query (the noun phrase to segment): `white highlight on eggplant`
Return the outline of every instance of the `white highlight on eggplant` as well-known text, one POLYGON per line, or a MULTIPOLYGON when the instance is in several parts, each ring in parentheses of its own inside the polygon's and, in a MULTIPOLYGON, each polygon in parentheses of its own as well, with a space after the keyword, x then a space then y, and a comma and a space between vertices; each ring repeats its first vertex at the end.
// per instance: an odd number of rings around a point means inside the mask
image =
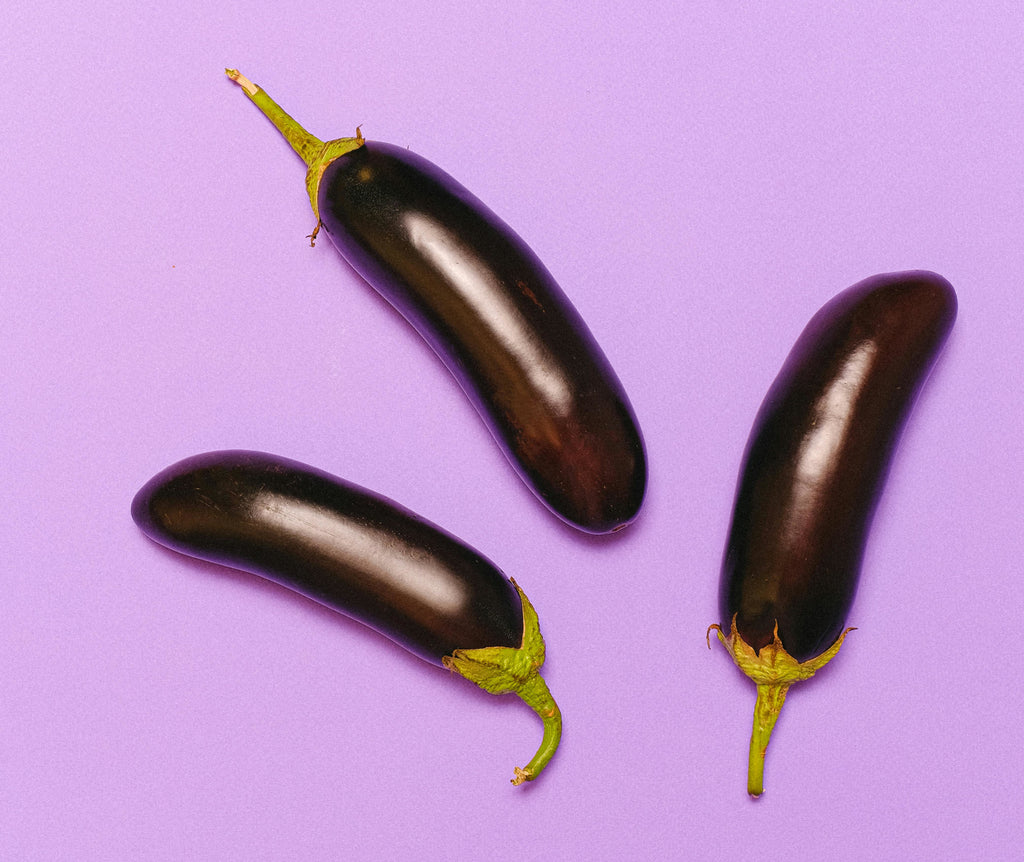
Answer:
POLYGON ((434 613, 458 614, 463 608, 463 591, 445 567, 426 553, 409 545, 387 530, 375 528, 367 523, 339 518, 336 513, 293 497, 263 492, 256 499, 260 512, 253 513, 256 519, 292 536, 321 555, 367 573, 369 582, 386 584, 394 593, 412 597, 434 613))
POLYGON ((877 346, 872 340, 866 340, 845 359, 843 367, 820 397, 815 407, 816 420, 813 429, 804 437, 796 457, 797 467, 788 522, 794 525, 805 525, 810 522, 809 513, 820 504, 822 497, 821 486, 830 482, 833 470, 829 465, 839 465, 842 461, 839 451, 844 441, 849 438, 849 424, 858 401, 857 394, 863 388, 877 353, 877 346))
POLYGON ((531 386, 543 401, 561 415, 567 414, 572 408, 573 393, 569 382, 561 375, 550 371, 559 365, 518 311, 505 289, 485 265, 460 253, 461 242, 451 229, 422 213, 410 212, 403 216, 410 240, 423 257, 441 272, 463 300, 466 307, 473 309, 473 316, 482 320, 490 335, 515 359, 518 366, 524 370, 531 386))

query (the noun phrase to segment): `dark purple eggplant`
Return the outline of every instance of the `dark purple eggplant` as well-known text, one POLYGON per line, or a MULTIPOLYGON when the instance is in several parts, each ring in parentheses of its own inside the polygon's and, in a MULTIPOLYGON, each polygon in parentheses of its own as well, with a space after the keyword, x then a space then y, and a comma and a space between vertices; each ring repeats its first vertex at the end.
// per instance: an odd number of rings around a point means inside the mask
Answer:
POLYGON ((300 463, 258 452, 223 451, 194 456, 171 466, 150 480, 133 499, 132 517, 145 534, 158 543, 190 556, 257 574, 285 586, 374 629, 425 660, 458 673, 493 694, 516 692, 545 723, 542 745, 527 767, 515 770, 514 784, 534 779, 552 758, 561 737, 561 714, 539 672, 546 652, 534 609, 518 585, 506 578, 490 561, 452 535, 384 497, 300 463))
POLYGON ((646 489, 646 454, 636 419, 620 382, 581 317, 536 255, 509 226, 442 169, 404 148, 354 137, 322 142, 305 131, 261 90, 233 69, 227 72, 275 125, 308 165, 307 186, 317 223, 311 241, 322 226, 348 263, 415 327, 456 377, 520 477, 555 514, 578 529, 595 534, 614 532, 635 520, 646 489))
POLYGON ((771 732, 791 683, 810 677, 837 653, 848 630, 844 628, 858 582, 867 535, 899 437, 917 395, 956 319, 957 299, 951 284, 932 272, 916 271, 874 276, 838 294, 813 317, 797 341, 757 414, 744 456, 722 570, 720 597, 721 625, 712 626, 738 665, 759 687, 749 757, 748 790, 753 797, 762 793, 764 759, 771 732))

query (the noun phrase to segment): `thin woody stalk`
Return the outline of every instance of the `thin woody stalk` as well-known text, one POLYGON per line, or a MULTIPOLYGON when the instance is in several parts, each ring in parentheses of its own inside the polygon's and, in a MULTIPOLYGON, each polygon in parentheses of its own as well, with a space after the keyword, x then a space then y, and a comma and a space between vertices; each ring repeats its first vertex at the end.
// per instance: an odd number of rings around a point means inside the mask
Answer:
POLYGON ((235 69, 225 69, 227 76, 242 88, 249 98, 273 124, 307 166, 306 186, 316 221, 313 232, 309 237, 311 245, 315 245, 315 240, 321 225, 318 200, 319 186, 325 169, 335 160, 366 143, 358 127, 355 137, 323 141, 311 134, 278 105, 266 92, 235 69))

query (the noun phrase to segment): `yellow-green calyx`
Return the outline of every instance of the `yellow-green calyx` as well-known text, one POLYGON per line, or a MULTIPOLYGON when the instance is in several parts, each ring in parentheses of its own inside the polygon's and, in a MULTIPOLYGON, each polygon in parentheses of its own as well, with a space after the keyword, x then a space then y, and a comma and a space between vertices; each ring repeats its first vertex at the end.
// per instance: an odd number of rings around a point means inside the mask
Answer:
POLYGON ((731 655, 735 663, 757 686, 757 691, 748 763, 748 793, 755 798, 763 793, 764 761, 771 734, 783 705, 789 688, 793 683, 810 678, 837 654, 850 628, 845 629, 828 650, 816 657, 803 662, 798 661, 786 651, 779 637, 776 623, 772 642, 757 651, 746 642, 738 632, 735 614, 728 635, 715 623, 706 630, 709 649, 711 631, 715 631, 719 640, 731 655))
POLYGON ((452 655, 443 658, 443 665, 493 694, 515 693, 534 710, 543 722, 544 732, 540 748, 525 768, 516 767, 512 783, 516 785, 535 779, 545 767, 558 748, 562 727, 561 713, 539 671, 545 660, 545 648, 536 612, 523 591, 513 579, 513 583, 521 599, 523 612, 523 635, 520 647, 491 647, 454 651, 452 655))
POLYGON ((325 169, 336 159, 362 146, 365 141, 358 126, 355 137, 322 141, 309 133, 277 104, 267 93, 235 69, 225 69, 227 76, 241 87, 245 93, 273 124, 307 165, 306 185, 316 222, 313 232, 309 237, 311 246, 315 244, 315 240, 321 225, 318 201, 319 186, 325 169))

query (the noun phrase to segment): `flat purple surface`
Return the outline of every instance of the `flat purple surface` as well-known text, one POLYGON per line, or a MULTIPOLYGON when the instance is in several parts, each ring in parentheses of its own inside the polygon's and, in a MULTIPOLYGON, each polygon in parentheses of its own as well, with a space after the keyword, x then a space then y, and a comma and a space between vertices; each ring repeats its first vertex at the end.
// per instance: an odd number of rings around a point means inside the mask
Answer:
POLYGON ((80 860, 968 859, 1017 859, 1022 836, 1019 739, 1024 483, 1024 74, 1024 13, 1013 4, 854 2, 838 12, 816 3, 594 3, 557 10, 505 3, 264 3, 77 4, 44 0, 5 13, 0 232, 0 586, 0 859, 80 860), (455 175, 515 227, 553 271, 598 338, 629 391, 647 439, 652 479, 642 520, 612 540, 594 540, 560 525, 519 482, 457 386, 425 344, 324 242, 311 250, 302 164, 221 70, 236 65, 323 138, 354 133, 411 147, 455 175), (907 427, 871 536, 848 641, 831 667, 791 692, 768 756, 765 797, 747 799, 744 773, 754 688, 704 636, 716 616, 718 575, 740 457, 757 407, 803 324, 834 293, 872 273, 915 268, 937 270, 958 288, 961 317, 907 427), (176 459, 217 448, 256 448, 304 461, 384 493, 461 536, 519 580, 537 607, 548 646, 547 680, 565 715, 564 744, 541 781, 518 789, 508 781, 540 742, 540 724, 522 703, 481 693, 353 623, 265 582, 168 552, 142 537, 128 515, 135 490, 176 459))

